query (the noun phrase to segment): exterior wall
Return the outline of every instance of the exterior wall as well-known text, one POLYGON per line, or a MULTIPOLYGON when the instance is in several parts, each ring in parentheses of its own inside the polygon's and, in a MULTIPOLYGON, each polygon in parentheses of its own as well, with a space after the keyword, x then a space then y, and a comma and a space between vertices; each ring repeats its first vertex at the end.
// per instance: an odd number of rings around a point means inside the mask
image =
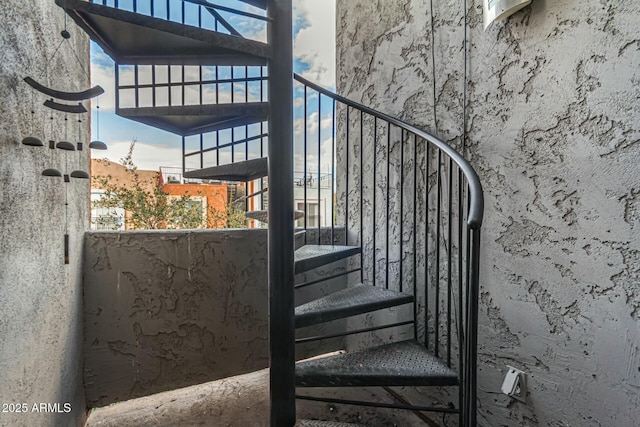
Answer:
MULTIPOLYGON (((85 313, 85 381, 88 406, 94 407, 257 370, 268 366, 268 346, 267 229, 237 229, 233 230, 94 232, 87 233, 85 240, 84 301, 85 313)), ((345 287, 344 279, 335 279, 306 289, 295 295, 299 304, 345 287)), ((328 342, 307 344, 298 347, 300 358, 343 347, 341 339, 328 342)), ((329 326, 302 329, 299 336, 315 336, 344 330, 344 322, 335 322, 329 326)), ((320 275, 332 274, 344 267, 340 262, 304 276, 299 281, 312 280, 320 275)), ((315 233, 311 231, 308 238, 315 243, 315 233)), ((337 229, 336 239, 343 239, 343 234, 337 229)))
MULTIPOLYGON (((106 159, 91 159, 91 189, 102 189, 99 183, 95 181, 95 177, 103 177, 110 176, 113 180, 118 182, 125 186, 132 182, 129 174, 123 165, 106 159)), ((153 191, 153 187, 158 181, 159 172, 151 170, 137 170, 140 180, 144 189, 148 191, 153 191)))
MULTIPOLYGON (((95 179, 99 177, 111 177, 111 180, 125 187, 133 185, 133 181, 131 176, 123 165, 106 159, 90 159, 91 165, 91 180, 92 200, 98 200, 101 198, 99 190, 103 190, 102 185, 95 179)), ((99 229, 99 218, 92 215, 103 215, 111 217, 116 216, 120 217, 119 220, 120 229, 130 229, 130 224, 128 220, 131 214, 120 208, 96 208, 91 210, 91 229, 99 229)), ((141 185, 144 190, 149 192, 153 192, 154 186, 158 181, 159 175, 158 171, 146 170, 137 170, 141 185)), ((111 222, 106 226, 113 230, 111 222)))
POLYGON ((163 190, 168 194, 178 196, 186 195, 204 198, 203 208, 216 215, 210 215, 208 222, 208 228, 225 228, 226 222, 227 186, 227 184, 163 184, 163 190))
POLYGON ((87 114, 81 115, 82 124, 78 131, 75 115, 69 117, 68 134, 65 129, 64 114, 42 107, 46 97, 26 84, 22 78, 29 76, 50 87, 65 91, 88 89, 88 39, 73 24, 68 27, 72 37, 53 54, 62 39, 59 33, 64 27, 62 10, 52 1, 3 1, 0 10, 0 117, 0 294, 0 404, 27 404, 27 414, 0 410, 0 426, 76 426, 82 424, 86 414, 83 394, 81 360, 82 327, 81 272, 83 235, 88 223, 89 182, 72 178, 66 185, 61 178, 42 177, 41 172, 47 168, 56 168, 67 173, 77 169, 88 171, 88 150, 70 153, 45 147, 30 147, 20 144, 23 138, 33 134, 47 144, 48 140, 76 142, 79 134, 87 147, 88 139, 87 114), (65 266, 63 257, 65 221, 70 235, 70 262, 65 266), (33 403, 60 404, 47 412, 33 412, 33 403), (65 412, 64 403, 71 404, 71 412, 65 412), (65 190, 68 195, 68 209, 65 209, 65 190), (65 158, 70 168, 65 171, 65 158), (82 61, 83 71, 75 55, 82 61))
MULTIPOLYGON (((467 156, 479 173, 485 190, 486 203, 482 245, 479 350, 480 425, 552 425, 635 426, 640 418, 640 242, 639 209, 640 113, 638 109, 640 70, 640 3, 591 0, 536 1, 506 21, 482 31, 482 3, 478 0, 468 1, 467 156), (528 403, 514 401, 499 392, 508 363, 528 373, 528 403)), ((464 22, 462 2, 425 2, 415 0, 379 2, 345 0, 337 1, 337 80, 339 93, 437 134, 458 147, 463 133, 464 22), (434 58, 432 62, 431 3, 434 11, 434 58)))

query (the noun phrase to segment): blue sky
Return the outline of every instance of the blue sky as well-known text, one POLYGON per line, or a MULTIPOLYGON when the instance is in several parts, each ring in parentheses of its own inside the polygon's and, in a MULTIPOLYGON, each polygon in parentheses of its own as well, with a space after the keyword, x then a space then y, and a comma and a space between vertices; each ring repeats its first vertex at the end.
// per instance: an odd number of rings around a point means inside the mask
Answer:
MULTIPOLYGON (((133 138, 137 141, 134 153, 134 161, 140 169, 150 169, 157 170, 159 166, 179 167, 182 163, 181 140, 179 136, 116 116, 114 112, 115 95, 114 90, 114 62, 92 41, 91 50, 91 67, 92 85, 99 84, 105 89, 105 93, 97 100, 100 106, 100 124, 98 128, 96 100, 92 101, 92 140, 98 137, 109 145, 108 151, 93 151, 92 156, 96 158, 106 158, 117 162, 125 155, 133 138)), ((294 0, 294 71, 315 82, 331 89, 335 88, 335 0, 294 0)), ((312 116, 313 121, 309 122, 307 127, 311 132, 308 139, 316 141, 313 150, 317 151, 317 129, 320 128, 322 142, 331 138, 330 124, 331 106, 326 100, 322 100, 322 111, 318 114, 317 97, 309 96, 307 112, 312 116)), ((227 14, 229 21, 244 34, 252 38, 264 40, 264 28, 233 20, 234 18, 227 14)), ((296 129, 299 134, 304 126, 301 120, 303 107, 299 99, 296 105, 296 129)), ((243 3, 231 0, 215 2, 254 12, 258 11, 243 3)), ((324 142, 322 150, 325 159, 327 149, 324 142)), ((126 5, 126 1, 121 0, 119 4, 126 5)), ((302 93, 298 87, 297 94, 302 93)))

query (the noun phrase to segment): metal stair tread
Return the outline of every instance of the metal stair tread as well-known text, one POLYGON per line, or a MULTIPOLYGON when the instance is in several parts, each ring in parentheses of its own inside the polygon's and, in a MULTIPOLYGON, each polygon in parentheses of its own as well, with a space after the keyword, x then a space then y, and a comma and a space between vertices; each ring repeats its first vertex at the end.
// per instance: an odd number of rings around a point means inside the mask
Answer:
MULTIPOLYGON (((260 221, 264 223, 268 223, 268 210, 255 210, 253 211, 248 211, 245 213, 246 217, 252 219, 260 221)), ((304 217, 304 212, 299 210, 294 210, 294 220, 300 219, 300 218, 304 217)))
POLYGON ((295 274, 298 274, 360 253, 362 249, 358 246, 326 245, 305 245, 296 250, 294 254, 295 264, 295 274))
POLYGON ((268 162, 266 157, 259 158, 221 165, 197 170, 189 171, 184 173, 184 178, 208 179, 232 181, 239 182, 250 181, 264 177, 268 175, 268 162))
POLYGON ((248 103, 238 103, 214 104, 166 106, 127 108, 119 108, 116 112, 119 116, 183 136, 187 136, 261 122, 267 120, 269 106, 267 102, 252 102, 248 103))
POLYGON ((457 373, 429 351, 424 346, 413 340, 408 340, 365 349, 361 351, 341 354, 296 363, 296 385, 303 387, 337 387, 364 386, 454 386, 459 384, 457 373))
POLYGON ((295 427, 365 427, 364 425, 360 424, 346 423, 330 421, 310 420, 299 420, 295 427))
POLYGON ((297 328, 309 326, 320 323, 405 304, 413 302, 413 295, 402 293, 384 288, 361 284, 338 291, 334 293, 299 306, 295 308, 295 323, 297 328))
POLYGON ((160 64, 193 65, 266 65, 267 58, 271 57, 271 48, 265 43, 238 37, 146 15, 82 0, 56 0, 56 4, 65 9, 71 18, 110 56, 119 64, 160 64))

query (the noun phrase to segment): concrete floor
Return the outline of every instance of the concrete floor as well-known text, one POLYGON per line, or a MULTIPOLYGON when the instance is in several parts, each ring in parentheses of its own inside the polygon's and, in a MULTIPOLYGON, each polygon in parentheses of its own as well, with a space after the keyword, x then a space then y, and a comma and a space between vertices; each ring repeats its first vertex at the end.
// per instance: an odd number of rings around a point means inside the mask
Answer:
MULTIPOLYGON (((256 372, 148 396, 92 410, 84 427, 180 427, 203 426, 225 427, 229 426, 250 427, 269 427, 268 369, 256 372)), ((429 425, 417 417, 410 411, 379 409, 348 405, 338 405, 298 400, 297 405, 298 418, 317 419, 358 423, 372 427, 408 427, 429 425)), ((338 398, 363 399, 388 402, 392 402, 390 396, 380 388, 370 389, 315 389, 312 394, 338 398)))

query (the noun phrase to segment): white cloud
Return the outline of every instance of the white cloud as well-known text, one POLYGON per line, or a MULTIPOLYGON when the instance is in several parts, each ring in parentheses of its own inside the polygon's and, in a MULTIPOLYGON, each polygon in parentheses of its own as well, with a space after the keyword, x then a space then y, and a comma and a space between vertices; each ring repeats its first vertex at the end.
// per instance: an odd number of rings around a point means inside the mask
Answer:
POLYGON ((316 0, 295 0, 295 6, 296 14, 302 15, 308 25, 298 33, 294 41, 294 56, 309 65, 310 69, 301 75, 326 87, 335 87, 335 0, 320 1, 316 0))
MULTIPOLYGON (((106 91, 98 99, 101 110, 109 110, 111 111, 115 109, 115 90, 114 67, 113 66, 105 66, 102 62, 92 61, 91 66, 91 85, 99 85, 106 91)), ((95 110, 96 100, 92 100, 92 109, 95 110)))
MULTIPOLYGON (((319 113, 316 111, 309 114, 308 115, 306 126, 307 126, 307 132, 308 138, 317 138, 318 122, 319 113)), ((326 114, 321 118, 320 123, 320 128, 323 130, 327 130, 331 128, 333 121, 333 116, 332 112, 326 114)), ((294 134, 298 135, 302 135, 304 128, 304 118, 296 118, 294 121, 294 134)))
MULTIPOLYGON (((182 152, 181 148, 158 144, 153 144, 137 141, 133 153, 133 160, 139 169, 144 170, 153 170, 158 171, 160 166, 175 167, 181 167, 182 152)), ((117 141, 108 143, 109 148, 105 151, 91 150, 92 158, 102 159, 106 158, 111 161, 118 163, 127 155, 131 141, 117 141)))

